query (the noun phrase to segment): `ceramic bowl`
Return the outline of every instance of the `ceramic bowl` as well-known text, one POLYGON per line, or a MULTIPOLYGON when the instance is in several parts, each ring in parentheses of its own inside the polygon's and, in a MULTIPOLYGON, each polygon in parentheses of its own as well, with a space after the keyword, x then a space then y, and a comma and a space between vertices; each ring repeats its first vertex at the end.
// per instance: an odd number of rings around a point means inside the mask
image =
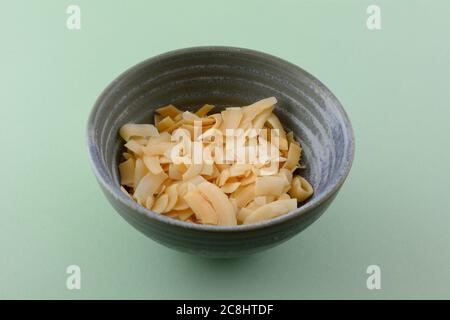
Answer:
POLYGON ((87 128, 87 143, 90 162, 101 189, 115 210, 132 226, 154 240, 173 249, 209 257, 233 257, 255 253, 276 246, 299 233, 320 217, 336 196, 349 173, 354 155, 354 139, 350 122, 339 101, 321 82, 299 67, 276 57, 252 50, 229 47, 195 47, 170 52, 151 58, 129 69, 117 78, 105 89, 96 102, 90 115, 87 128), (303 148, 302 161, 307 167, 300 173, 309 180, 315 190, 314 196, 293 211, 274 219, 251 225, 241 225, 233 227, 220 227, 179 221, 151 211, 139 205, 120 191, 118 168, 124 144, 117 132, 124 123, 151 123, 155 109, 168 104, 173 104, 185 110, 192 110, 206 103, 214 104, 217 111, 226 106, 243 106, 269 96, 275 96, 279 102, 274 110, 287 130, 292 130, 303 148))

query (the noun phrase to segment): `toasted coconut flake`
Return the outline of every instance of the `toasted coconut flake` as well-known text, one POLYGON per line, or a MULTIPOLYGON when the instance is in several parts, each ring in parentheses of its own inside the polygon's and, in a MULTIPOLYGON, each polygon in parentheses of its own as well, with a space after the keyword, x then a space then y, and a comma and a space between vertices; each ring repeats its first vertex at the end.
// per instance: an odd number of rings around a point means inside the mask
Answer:
POLYGON ((184 199, 189 206, 193 211, 198 219, 204 224, 208 224, 217 225, 219 220, 219 214, 215 210, 211 204, 211 203, 206 200, 201 194, 197 188, 188 192, 184 197, 184 199))
POLYGON ((121 185, 125 185, 131 187, 135 186, 134 185, 135 167, 135 159, 131 158, 119 164, 119 169, 121 180, 121 185))
POLYGON ((253 211, 250 215, 246 217, 243 223, 245 224, 249 224, 258 222, 274 218, 287 213, 297 208, 297 203, 296 199, 288 199, 286 200, 278 200, 267 204, 253 211))
POLYGON ((161 115, 155 113, 154 116, 154 125, 157 126, 158 124, 163 118, 161 115))
POLYGON ((301 152, 301 148, 299 144, 295 143, 290 143, 289 148, 287 159, 283 167, 291 170, 295 168, 298 164, 300 160, 301 152))
POLYGON ((234 209, 234 213, 237 218, 237 213, 239 208, 238 208, 236 199, 232 198, 228 198, 228 199, 232 205, 234 209))
POLYGON ((213 118, 215 120, 214 124, 212 128, 217 129, 219 129, 222 123, 222 115, 220 114, 214 114, 207 117, 209 118, 213 118))
POLYGON ((269 117, 272 113, 273 108, 272 107, 268 109, 259 114, 253 119, 252 124, 252 128, 258 130, 263 128, 265 123, 269 117))
POLYGON ((237 129, 242 118, 242 109, 240 108, 226 108, 226 110, 222 111, 221 116, 222 114, 222 118, 221 131, 225 134, 227 129, 237 129))
POLYGON ((192 210, 188 209, 189 210, 186 210, 178 215, 178 219, 182 221, 186 221, 194 215, 194 212, 192 210))
POLYGON ((198 175, 194 177, 186 181, 186 182, 191 184, 195 186, 196 186, 204 182, 206 182, 206 179, 203 177, 199 175, 198 175))
POLYGON ((298 176, 295 176, 292 181, 292 186, 290 190, 289 189, 289 194, 294 198, 295 198, 300 202, 302 202, 306 200, 310 197, 312 196, 313 192, 314 192, 312 187, 308 181, 302 177, 298 176))
POLYGON ((213 174, 214 170, 214 167, 212 163, 210 164, 205 164, 207 163, 203 164, 203 166, 200 174, 203 175, 209 176, 213 174))
POLYGON ((284 176, 289 184, 291 184, 293 178, 293 174, 291 170, 285 168, 281 168, 283 169, 280 169, 279 173, 284 176))
POLYGON ((133 137, 137 137, 146 138, 159 135, 157 128, 155 126, 148 124, 130 124, 132 123, 123 125, 119 131, 120 136, 126 141, 128 141, 133 137))
POLYGON ((182 111, 181 111, 174 106, 173 105, 170 105, 156 109, 156 112, 160 114, 161 116, 166 117, 176 118, 178 115, 182 113, 182 111))
POLYGON ((145 207, 150 210, 151 210, 154 204, 155 200, 154 196, 153 195, 149 195, 151 196, 148 196, 145 203, 145 207))
POLYGON ((166 187, 167 186, 163 184, 162 183, 159 187, 154 193, 158 196, 164 192, 166 187))
POLYGON ((242 186, 238 188, 234 193, 233 191, 232 197, 236 199, 238 207, 240 208, 244 207, 254 199, 255 195, 255 185, 254 183, 242 187, 242 186))
POLYGON ((227 183, 222 186, 221 188, 224 193, 228 194, 232 193, 238 189, 241 183, 239 182, 230 182, 232 183, 227 183))
POLYGON ((236 216, 235 211, 233 206, 226 195, 220 188, 213 184, 208 182, 203 182, 197 186, 199 191, 211 204, 214 209, 218 214, 218 225, 223 226, 233 226, 237 224, 236 216))
POLYGON ((200 129, 196 130, 194 126, 189 124, 183 124, 180 128, 184 129, 188 131, 191 138, 192 136, 193 140, 195 140, 201 132, 200 132, 201 130, 200 129))
POLYGON ((177 122, 181 120, 182 120, 182 112, 179 114, 174 118, 173 118, 175 122, 177 122))
POLYGON ((178 119, 176 118, 174 119, 175 123, 173 125, 168 128, 167 128, 165 132, 171 133, 175 131, 177 129, 181 127, 185 122, 185 120, 183 119, 178 119))
POLYGON ((290 195, 285 193, 281 195, 276 199, 278 200, 282 200, 291 199, 290 195))
POLYGON ((212 118, 204 117, 206 118, 198 118, 200 117, 195 118, 193 118, 197 116, 194 114, 193 116, 192 113, 190 117, 189 115, 185 120, 184 118, 184 124, 186 124, 195 126, 195 125, 204 127, 205 126, 209 126, 214 124, 215 122, 216 121, 212 118))
POLYGON ((133 196, 138 202, 141 206, 147 198, 155 193, 167 177, 166 173, 161 173, 157 175, 150 172, 148 172, 140 181, 135 190, 133 196))
POLYGON ((174 144, 170 142, 159 142, 161 143, 156 143, 154 144, 150 143, 144 148, 143 149, 144 154, 148 156, 165 156, 170 154, 170 151, 174 144))
POLYGON ((155 174, 158 174, 164 171, 160 164, 158 156, 144 156, 143 159, 144 163, 149 171, 150 171, 155 174))
POLYGON ((183 175, 186 171, 187 170, 186 166, 182 163, 178 164, 171 163, 169 166, 168 174, 170 179, 175 180, 181 180, 183 179, 183 175))
POLYGON ((237 164, 233 164, 229 169, 229 171, 230 177, 234 177, 243 176, 246 174, 250 172, 251 174, 251 167, 253 167, 249 164, 245 164, 235 163, 237 164))
POLYGON ((190 207, 186 208, 188 209, 180 210, 172 210, 168 212, 167 212, 164 214, 170 217, 175 218, 176 218, 180 220, 185 221, 191 217, 194 213, 190 207))
POLYGON ((160 121, 156 126, 159 131, 164 131, 166 130, 175 124, 171 117, 166 117, 160 121))
POLYGON ((167 206, 169 200, 169 196, 166 194, 161 194, 156 200, 154 204, 153 203, 152 211, 159 213, 163 213, 165 209, 167 206))
POLYGON ((257 177, 255 185, 255 193, 257 196, 262 195, 267 195, 278 196, 284 193, 285 187, 290 184, 284 176, 265 176, 263 177, 257 177))
POLYGON ((133 186, 135 189, 138 185, 143 176, 144 176, 147 174, 148 170, 143 161, 141 158, 138 158, 135 162, 134 181, 133 186))
POLYGON ((186 111, 182 113, 182 118, 186 120, 196 121, 200 121, 201 119, 200 117, 195 114, 188 111, 186 111))
POLYGON ((167 187, 165 191, 168 196, 168 202, 165 209, 164 208, 164 212, 167 212, 173 209, 177 202, 178 198, 178 186, 177 184, 173 184, 168 187, 167 187))
POLYGON ((293 131, 291 131, 287 133, 286 136, 287 139, 289 144, 292 143, 297 143, 294 136, 293 131))
POLYGON ((249 184, 254 183, 256 181, 257 175, 252 171, 249 176, 246 177, 240 180, 241 184, 241 186, 245 186, 249 184))
POLYGON ((259 171, 259 175, 264 176, 274 175, 278 173, 279 169, 279 162, 277 161, 269 161, 270 165, 261 167, 259 171))
POLYGON ((220 174, 219 178, 219 182, 218 185, 221 186, 225 185, 225 184, 230 177, 230 173, 229 169, 224 169, 220 174))
POLYGON ((173 161, 165 156, 159 156, 159 159, 158 160, 161 165, 166 164, 171 164, 172 162, 173 161))
POLYGON ((288 149, 288 145, 285 131, 280 121, 276 115, 272 113, 268 118, 266 122, 272 127, 270 128, 277 129, 275 130, 271 130, 270 133, 276 133, 278 138, 274 140, 277 141, 277 148, 278 146, 280 150, 286 150, 288 149))
POLYGON ((130 160, 128 159, 133 158, 133 155, 131 153, 125 152, 122 154, 124 156, 122 157, 126 160, 130 160))
POLYGON ((126 148, 131 151, 136 155, 138 156, 142 156, 143 152, 143 146, 136 141, 134 140, 129 140, 125 145, 126 148))
POLYGON ((131 139, 142 146, 146 146, 148 142, 148 139, 146 138, 141 138, 135 137, 131 139))
POLYGON ((203 166, 203 164, 201 164, 191 163, 188 168, 186 172, 184 173, 182 177, 184 181, 186 181, 196 177, 201 173, 203 166))
POLYGON ((267 204, 270 199, 269 200, 267 196, 257 196, 256 198, 255 196, 254 203, 257 204, 259 206, 261 206, 267 204))
MULTIPOLYGON (((219 177, 220 176, 220 172, 217 168, 216 165, 213 164, 212 167, 213 170, 211 174, 207 176, 208 178, 209 180, 209 178, 214 179, 219 177)), ((206 179, 206 176, 205 177, 206 179)))
POLYGON ((174 207, 173 210, 178 210, 176 211, 183 210, 190 208, 184 199, 184 195, 195 188, 196 187, 192 184, 188 182, 181 182, 178 186, 178 198, 177 202, 174 207))
POLYGON ((151 137, 149 138, 146 146, 158 144, 164 142, 170 142, 172 137, 170 133, 166 132, 161 132, 159 136, 151 137))
POLYGON ((185 210, 189 208, 189 206, 184 199, 184 198, 179 197, 178 201, 172 210, 177 211, 185 210))
POLYGON ((225 171, 223 170, 229 169, 230 165, 225 163, 219 163, 221 162, 217 163, 216 162, 216 166, 220 172, 225 171))
POLYGON ((269 203, 274 201, 278 198, 276 196, 272 196, 272 195, 270 196, 265 196, 266 200, 266 203, 269 203))
POLYGON ((243 116, 240 125, 241 128, 246 128, 255 118, 256 117, 263 112, 275 105, 277 102, 276 98, 272 97, 264 99, 258 101, 251 105, 243 107, 243 116))
POLYGON ((205 117, 214 107, 214 105, 206 104, 205 104, 194 113, 199 117, 205 117))
POLYGON ((287 184, 283 190, 283 193, 287 193, 291 187, 292 182, 293 178, 293 171, 285 168, 281 168, 283 169, 280 169, 279 176, 285 177, 287 184))
POLYGON ((249 208, 241 208, 238 210, 237 219, 240 223, 243 223, 248 216, 250 216, 250 214, 255 210, 253 210, 249 208))

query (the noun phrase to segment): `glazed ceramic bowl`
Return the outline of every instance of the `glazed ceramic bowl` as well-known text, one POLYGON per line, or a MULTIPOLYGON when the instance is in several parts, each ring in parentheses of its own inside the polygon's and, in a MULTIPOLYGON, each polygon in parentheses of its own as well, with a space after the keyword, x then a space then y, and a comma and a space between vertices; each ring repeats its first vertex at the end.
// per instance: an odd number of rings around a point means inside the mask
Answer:
POLYGON ((227 47, 195 47, 166 53, 147 60, 129 69, 112 82, 98 98, 88 120, 87 143, 90 162, 103 193, 118 213, 135 228, 154 240, 173 249, 209 257, 235 257, 254 253, 276 246, 302 231, 321 216, 339 191, 350 170, 354 154, 354 140, 350 122, 339 101, 321 82, 297 66, 270 55, 246 49, 227 47), (168 104, 173 104, 185 110, 192 110, 205 103, 214 104, 217 112, 225 106, 243 106, 273 95, 279 100, 274 111, 287 129, 292 130, 303 148, 302 161, 307 167, 300 173, 307 178, 315 189, 314 196, 294 211, 274 219, 251 225, 241 225, 233 227, 223 227, 195 224, 179 221, 151 211, 139 205, 121 192, 119 182, 118 166, 123 148, 123 143, 118 134, 119 127, 128 122, 151 123, 155 109, 168 104))

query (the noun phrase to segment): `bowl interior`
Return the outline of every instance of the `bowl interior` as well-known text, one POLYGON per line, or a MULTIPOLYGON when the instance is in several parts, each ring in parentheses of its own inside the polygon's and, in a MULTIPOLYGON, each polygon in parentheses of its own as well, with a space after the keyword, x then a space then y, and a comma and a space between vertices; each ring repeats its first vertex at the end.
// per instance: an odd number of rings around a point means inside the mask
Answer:
POLYGON ((154 109, 171 103, 183 110, 194 110, 206 103, 215 105, 214 113, 228 106, 244 106, 266 97, 275 96, 279 102, 274 111, 279 117, 285 128, 293 131, 295 136, 302 146, 302 162, 307 167, 298 172, 310 181, 315 190, 313 197, 309 199, 308 204, 317 201, 342 182, 348 172, 353 156, 353 140, 352 131, 346 115, 336 98, 316 79, 301 69, 280 59, 261 53, 244 49, 216 47, 203 47, 175 51, 148 60, 128 70, 113 82, 99 98, 90 118, 88 129, 88 143, 96 168, 107 184, 115 186, 119 192, 119 181, 118 164, 122 159, 123 143, 118 134, 119 128, 126 123, 153 123, 154 109))

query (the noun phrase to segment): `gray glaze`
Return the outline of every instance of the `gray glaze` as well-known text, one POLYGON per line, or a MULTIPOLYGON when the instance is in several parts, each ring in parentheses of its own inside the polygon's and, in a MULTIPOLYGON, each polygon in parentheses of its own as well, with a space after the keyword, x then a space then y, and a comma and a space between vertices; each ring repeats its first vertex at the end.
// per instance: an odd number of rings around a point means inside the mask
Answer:
POLYGON ((116 211, 135 228, 154 240, 173 249, 209 257, 230 257, 246 255, 274 247, 302 231, 317 219, 331 203, 348 175, 354 155, 354 139, 350 122, 340 103, 322 83, 299 67, 270 55, 246 49, 226 47, 196 47, 169 52, 147 60, 133 67, 121 75, 108 86, 97 100, 89 118, 87 130, 87 144, 91 165, 103 192, 116 211), (118 165, 123 144, 118 134, 119 127, 128 122, 152 123, 154 109, 169 104, 190 110, 207 103, 216 105, 215 112, 225 106, 242 106, 270 96, 274 96, 279 100, 275 112, 287 129, 291 129, 303 146, 303 162, 308 168, 299 172, 310 181, 315 190, 314 196, 296 210, 278 218, 256 224, 231 227, 221 227, 193 224, 179 221, 151 212, 125 196, 119 189, 118 165))

